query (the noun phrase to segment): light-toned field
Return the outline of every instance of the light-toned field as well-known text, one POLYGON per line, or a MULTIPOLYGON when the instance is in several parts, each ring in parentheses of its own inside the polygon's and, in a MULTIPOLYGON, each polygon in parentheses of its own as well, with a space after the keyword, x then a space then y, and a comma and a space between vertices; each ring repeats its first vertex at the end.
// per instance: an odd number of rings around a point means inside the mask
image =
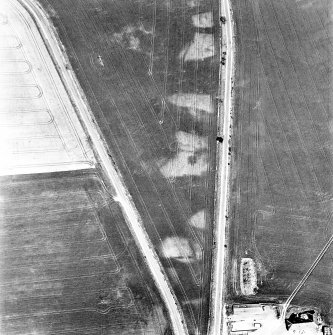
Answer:
POLYGON ((212 98, 210 95, 206 94, 181 93, 183 94, 176 94, 172 95, 167 98, 169 102, 179 107, 184 107, 186 112, 190 113, 194 117, 200 117, 202 112, 204 117, 206 113, 210 114, 214 113, 214 107, 212 102, 212 98))
POLYGON ((192 42, 188 45, 180 52, 179 57, 184 59, 185 62, 190 61, 194 61, 203 60, 207 58, 213 57, 215 55, 215 51, 214 38, 212 34, 196 33, 192 42))
POLYGON ((214 25, 213 17, 212 12, 206 12, 198 14, 192 16, 192 21, 194 26, 200 28, 212 28, 214 25))
POLYGON ((207 173, 208 162, 207 153, 208 144, 207 143, 207 138, 203 138, 196 135, 183 132, 176 132, 177 146, 177 153, 175 157, 171 159, 162 161, 160 164, 161 166, 161 172, 165 177, 170 178, 186 176, 200 176, 207 173))
POLYGON ((23 7, 6 0, 0 2, 1 21, 0 26, 0 154, 1 158, 0 169, 0 175, 71 170, 94 167, 95 160, 87 138, 80 124, 75 111, 37 28, 35 24, 23 7))

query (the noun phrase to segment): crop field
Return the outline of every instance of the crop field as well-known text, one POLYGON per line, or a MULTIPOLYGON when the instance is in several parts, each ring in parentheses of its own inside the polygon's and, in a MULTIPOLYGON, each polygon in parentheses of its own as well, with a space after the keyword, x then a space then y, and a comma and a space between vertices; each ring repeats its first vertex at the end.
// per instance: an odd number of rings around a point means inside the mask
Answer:
POLYGON ((19 3, 2 0, 0 4, 0 133, 0 154, 1 158, 0 175, 6 175, 18 173, 32 173, 91 168, 94 164, 93 155, 87 144, 87 139, 76 115, 73 107, 36 25, 25 9, 19 3))
MULTIPOLYGON (((285 301, 314 261, 321 250, 333 233, 332 214, 332 86, 332 9, 328 1, 311 1, 233 0, 232 4, 236 30, 236 60, 233 156, 230 224, 228 297, 234 301, 263 301, 274 300, 285 301), (245 297, 240 294, 239 277, 240 258, 253 257, 258 271, 258 290, 256 295, 245 297)), ((319 307, 327 320, 333 321, 333 302, 332 281, 333 249, 332 245, 291 304, 319 307)))
POLYGON ((145 227, 161 258, 173 287, 182 306, 191 332, 205 333, 208 316, 210 267, 211 262, 213 206, 214 195, 216 128, 216 99, 218 92, 219 32, 218 1, 184 0, 107 1, 97 0, 40 0, 52 19, 69 56, 71 64, 82 86, 97 121, 107 141, 111 154, 115 160, 129 190, 142 217, 145 227))
POLYGON ((162 304, 157 295, 148 271, 136 250, 135 244, 126 226, 119 207, 111 198, 109 191, 95 172, 73 172, 6 177, 0 179, 0 239, 1 243, 0 258, 0 333, 8 335, 41 334, 99 334, 165 334, 170 325, 164 315, 162 304))

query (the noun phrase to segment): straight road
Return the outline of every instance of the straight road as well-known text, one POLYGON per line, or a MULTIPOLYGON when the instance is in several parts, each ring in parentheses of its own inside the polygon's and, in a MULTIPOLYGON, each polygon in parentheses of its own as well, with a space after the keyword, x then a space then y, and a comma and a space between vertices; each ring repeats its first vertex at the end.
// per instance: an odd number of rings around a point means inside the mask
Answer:
POLYGON ((152 244, 144 228, 140 217, 120 175, 117 171, 111 157, 108 154, 107 147, 93 117, 93 115, 84 99, 84 94, 74 74, 65 67, 68 62, 64 53, 61 49, 53 27, 49 21, 46 14, 34 0, 10 0, 13 4, 17 5, 21 4, 34 19, 48 48, 51 55, 59 70, 59 73, 73 101, 76 106, 82 121, 90 137, 102 165, 116 193, 114 200, 119 202, 126 220, 151 272, 153 278, 164 302, 169 314, 174 334, 179 335, 184 335, 188 334, 183 314, 168 280, 152 244))
POLYGON ((224 297, 223 293, 224 289, 225 251, 225 246, 226 241, 225 236, 228 211, 227 202, 228 204, 228 189, 230 166, 230 158, 229 151, 231 130, 232 90, 233 62, 234 47, 233 44, 233 25, 230 8, 229 0, 221 0, 220 11, 220 15, 225 17, 226 21, 222 26, 222 38, 223 50, 226 51, 226 58, 225 65, 221 65, 220 75, 221 89, 225 91, 222 92, 223 100, 223 108, 220 106, 218 119, 220 132, 224 139, 222 143, 218 143, 217 154, 217 164, 216 211, 215 249, 213 266, 211 306, 209 332, 210 335, 220 335, 222 332, 226 334, 225 318, 223 318, 224 308, 224 297))

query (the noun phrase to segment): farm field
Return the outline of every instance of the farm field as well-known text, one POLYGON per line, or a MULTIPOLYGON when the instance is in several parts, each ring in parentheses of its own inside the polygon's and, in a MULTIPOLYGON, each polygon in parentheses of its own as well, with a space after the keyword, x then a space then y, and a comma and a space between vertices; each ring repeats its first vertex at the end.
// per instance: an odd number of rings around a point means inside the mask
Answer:
POLYGON ((96 171, 85 171, 5 177, 0 178, 0 215, 1 219, 0 234, 1 247, 0 256, 0 313, 1 311, 0 333, 8 335, 40 334, 166 334, 170 326, 164 314, 162 302, 158 298, 152 281, 123 218, 119 205, 110 198, 110 189, 104 184, 96 171))
MULTIPOLYGON (((332 83, 332 6, 326 1, 309 1, 233 0, 232 4, 236 30, 236 57, 234 125, 233 154, 229 236, 229 263, 228 296, 230 301, 285 301, 314 261, 321 250, 333 233, 332 212, 332 83), (241 296, 239 281, 240 260, 245 257, 254 258, 258 272, 258 288, 256 296, 241 296)), ((320 308, 326 321, 333 323, 333 298, 332 285, 333 245, 328 250, 291 304, 316 307, 320 308)))
POLYGON ((0 175, 19 174, 39 173, 92 168, 95 163, 94 158, 86 137, 70 100, 37 27, 31 17, 19 3, 2 0, 0 4, 0 133, 0 154, 1 158, 0 175))
POLYGON ((118 167, 141 215, 146 229, 159 255, 182 307, 191 333, 205 333, 207 328, 211 265, 212 231, 215 174, 216 100, 218 89, 219 44, 218 1, 182 0, 171 1, 153 0, 142 1, 62 0, 41 0, 40 2, 51 17, 96 119, 106 139, 110 152, 118 167))

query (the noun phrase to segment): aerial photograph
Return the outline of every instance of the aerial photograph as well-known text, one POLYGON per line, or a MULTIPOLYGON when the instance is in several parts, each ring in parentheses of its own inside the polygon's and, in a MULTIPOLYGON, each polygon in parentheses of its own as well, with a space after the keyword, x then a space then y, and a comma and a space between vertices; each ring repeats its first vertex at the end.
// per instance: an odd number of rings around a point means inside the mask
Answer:
POLYGON ((333 3, 329 0, 0 0, 0 335, 333 335, 333 3))

